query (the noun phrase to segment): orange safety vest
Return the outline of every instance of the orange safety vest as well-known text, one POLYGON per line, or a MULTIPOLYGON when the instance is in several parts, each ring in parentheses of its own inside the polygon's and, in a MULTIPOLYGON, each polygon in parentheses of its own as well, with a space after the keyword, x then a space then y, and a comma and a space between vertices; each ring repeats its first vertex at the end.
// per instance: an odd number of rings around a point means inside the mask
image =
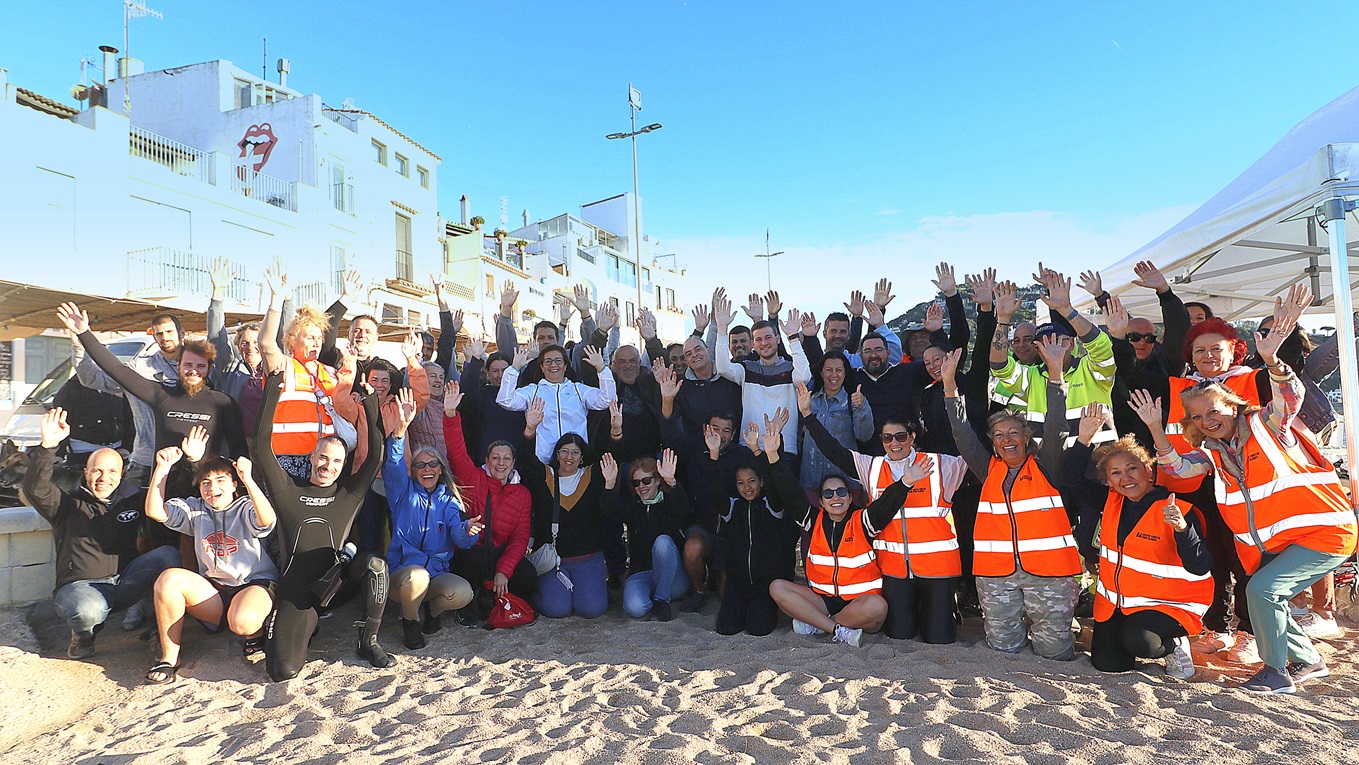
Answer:
MULTIPOLYGON (((1097 621, 1108 621, 1117 608, 1129 613, 1151 610, 1160 612, 1178 621, 1190 636, 1198 634, 1203 629, 1202 618, 1213 601, 1214 587, 1211 573, 1196 575, 1186 571, 1179 555, 1173 528, 1165 522, 1163 511, 1168 498, 1153 503, 1120 545, 1117 539, 1125 497, 1110 489, 1102 517, 1100 536, 1101 555, 1093 614, 1097 621)), ((1200 528, 1205 528, 1202 516, 1194 506, 1181 504, 1200 519, 1200 528)))
POLYGON ((1081 572, 1080 558, 1061 496, 1040 470, 1034 457, 1029 455, 1016 477, 1008 499, 1002 490, 1008 469, 1002 460, 992 457, 982 490, 976 518, 973 569, 974 575, 1000 577, 1012 575, 1018 567, 1033 575, 1050 577, 1073 576, 1081 572))
MULTIPOLYGON (((883 575, 899 579, 908 577, 937 578, 960 576, 962 572, 958 541, 950 501, 943 499, 939 459, 937 455, 930 475, 912 486, 902 507, 892 521, 875 536, 872 542, 883 575)), ((875 500, 896 481, 886 458, 880 456, 873 459, 868 474, 875 478, 869 487, 870 498, 875 500)), ((916 465, 930 456, 915 451, 916 465)))
POLYGON ((272 428, 272 446, 276 455, 303 455, 312 453, 321 437, 337 433, 324 403, 334 394, 337 382, 332 370, 317 361, 314 376, 303 363, 290 356, 288 360, 291 368, 282 376, 283 386, 275 412, 272 428))
POLYGON ((806 578, 811 589, 821 595, 849 600, 868 593, 880 594, 882 587, 882 577, 870 539, 864 529, 862 519, 863 509, 857 509, 848 514, 838 548, 833 552, 825 536, 823 519, 819 515, 815 520, 805 566, 806 578))
POLYGON ((1203 449, 1213 460, 1215 471, 1215 495, 1223 520, 1233 533, 1239 558, 1247 573, 1253 573, 1259 568, 1263 554, 1277 553, 1294 544, 1326 554, 1349 555, 1356 549, 1356 517, 1333 468, 1306 434, 1293 428, 1293 435, 1308 458, 1306 462, 1297 461, 1265 423, 1259 411, 1248 416, 1249 436, 1243 445, 1244 487, 1223 466, 1223 457, 1220 451, 1205 444, 1203 449))
MULTIPOLYGON (((1186 415, 1181 395, 1183 391, 1203 382, 1203 378, 1170 376, 1169 381, 1170 396, 1167 405, 1166 433, 1171 444, 1177 452, 1184 453, 1194 448, 1183 435, 1183 427, 1180 422, 1186 415)), ((1252 406, 1260 406, 1261 402, 1257 382, 1257 375, 1268 373, 1264 370, 1256 370, 1250 373, 1233 375, 1220 381, 1223 386, 1231 390, 1244 399, 1252 406)))

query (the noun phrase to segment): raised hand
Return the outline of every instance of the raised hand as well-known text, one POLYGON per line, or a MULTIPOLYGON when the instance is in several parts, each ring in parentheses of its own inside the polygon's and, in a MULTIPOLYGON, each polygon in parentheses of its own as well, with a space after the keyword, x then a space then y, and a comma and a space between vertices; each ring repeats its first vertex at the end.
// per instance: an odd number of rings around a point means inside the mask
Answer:
POLYGON ((484 358, 486 354, 486 350, 485 341, 478 335, 470 336, 464 347, 464 354, 467 359, 478 358, 484 358))
POLYGON ((777 317, 780 313, 782 309, 782 304, 778 292, 771 289, 766 293, 765 300, 765 305, 767 316, 772 317, 777 317))
POLYGON ((598 329, 606 333, 618 324, 618 311, 616 306, 609 300, 605 300, 600 303, 596 313, 596 322, 598 329))
POLYGON ((464 310, 459 309, 451 314, 452 324, 452 331, 455 341, 457 333, 461 331, 464 323, 464 310))
POLYGON ((602 372, 605 368, 605 363, 601 350, 592 345, 586 345, 583 352, 583 357, 585 361, 595 367, 597 371, 602 372))
POLYGON ((520 348, 515 351, 511 366, 518 371, 522 371, 529 362, 530 358, 527 348, 520 348))
POLYGON ((559 300, 554 299, 554 303, 557 313, 557 323, 563 325, 568 324, 572 314, 573 304, 565 299, 559 300))
POLYGON ((1083 408, 1078 430, 1078 439, 1081 444, 1089 445, 1093 439, 1104 427, 1106 422, 1110 421, 1111 415, 1110 410, 1102 404, 1096 403, 1090 403, 1083 408))
POLYGON ((272 296, 283 296, 286 292, 288 281, 287 273, 280 259, 275 257, 266 268, 264 273, 264 277, 266 284, 270 290, 272 296))
POLYGON ((56 447, 70 435, 71 429, 67 421, 67 414, 65 410, 59 407, 54 407, 43 414, 40 424, 40 431, 41 445, 45 448, 51 449, 56 447))
POLYGON ((58 307, 57 314, 59 319, 67 330, 74 336, 89 331, 90 327, 88 314, 72 302, 65 302, 58 307))
POLYGON ((1104 308, 1108 334, 1114 338, 1123 339, 1127 336, 1130 315, 1118 297, 1111 297, 1104 308))
POLYGON ((183 453, 179 447, 172 446, 157 450, 155 456, 155 466, 158 471, 166 472, 183 457, 183 453))
POLYGON ((583 319, 591 317, 590 298, 590 290, 585 284, 578 284, 574 286, 572 303, 583 319))
POLYGON ((243 456, 231 461, 237 472, 241 482, 248 484, 253 484, 254 480, 252 472, 252 461, 247 457, 243 456))
POLYGON ((716 427, 710 424, 704 424, 704 441, 710 455, 714 457, 719 453, 721 446, 721 436, 716 427))
POLYGON ((811 409, 811 394, 805 382, 796 382, 795 387, 797 398, 797 403, 799 411, 804 417, 810 416, 812 412, 811 409))
POLYGON ((709 306, 705 304, 699 304, 694 306, 691 313, 694 319, 695 330, 701 333, 705 331, 711 319, 711 314, 709 306))
POLYGON ((525 350, 528 355, 530 360, 536 359, 539 355, 541 351, 541 348, 536 340, 530 340, 525 346, 525 350))
POLYGON ((1036 344, 1037 350, 1047 366, 1051 378, 1063 370, 1066 353, 1070 346, 1070 339, 1059 335, 1049 335, 1040 339, 1036 344))
POLYGON ((957 386, 956 379, 958 368, 960 364, 963 352, 963 348, 959 348, 946 352, 941 365, 941 381, 945 391, 952 390, 956 391, 957 386))
POLYGON ((773 423, 778 430, 782 431, 790 419, 789 411, 783 407, 778 407, 775 412, 773 423))
POLYGON ((1017 286, 1012 282, 1007 280, 996 285, 995 292, 995 306, 997 322, 1003 324, 1009 324, 1017 311, 1020 303, 1017 286))
POLYGON ((444 412, 447 417, 452 417, 456 412, 464 396, 460 388, 460 384, 457 380, 446 383, 444 390, 444 412))
POLYGON ((757 293, 750 293, 747 304, 743 309, 753 322, 761 321, 764 317, 764 311, 762 297, 757 293))
MULTIPOLYGON (((874 291, 873 302, 881 309, 885 311, 890 302, 896 298, 892 293, 892 284, 888 279, 882 278, 876 283, 874 291)), ((950 268, 950 278, 952 273, 950 268)))
POLYGON ((759 444, 759 430, 755 423, 750 421, 743 432, 743 441, 753 454, 759 454, 761 450, 759 444))
POLYGON ((1131 282, 1135 285, 1153 289, 1159 294, 1169 291, 1170 287, 1166 278, 1162 272, 1149 261, 1140 261, 1134 265, 1134 273, 1138 278, 1131 282))
POLYGON ((1081 273, 1079 277, 1081 288, 1096 298, 1105 292, 1102 284, 1102 278, 1099 271, 1089 270, 1081 273))
POLYGON ((1071 279, 1053 270, 1044 268, 1040 262, 1039 266, 1040 272, 1035 276, 1046 289, 1047 294, 1042 297, 1043 301, 1050 309, 1055 310, 1064 315, 1071 310, 1070 293, 1071 279))
POLYGON ((1184 531, 1188 526, 1187 521, 1182 511, 1176 502, 1176 495, 1170 492, 1167 502, 1163 507, 1163 513, 1165 521, 1169 525, 1176 531, 1184 531))
POLYGON ((616 434, 616 440, 621 438, 623 426, 623 414, 620 403, 616 400, 609 402, 609 408, 611 436, 616 434))
POLYGON ((232 279, 231 269, 229 260, 223 257, 218 257, 211 262, 209 274, 213 290, 212 294, 214 299, 223 299, 232 279))
POLYGON ((440 312, 451 310, 443 290, 444 278, 442 273, 430 274, 431 283, 433 287, 440 312))
POLYGON ((638 313, 637 325, 640 334, 644 341, 657 337, 657 320, 654 314, 646 307, 642 307, 638 313))
POLYGON ((905 484, 912 485, 928 477, 934 469, 934 457, 926 457, 925 459, 908 463, 903 469, 900 481, 905 484))
POLYGON ((600 458, 599 463, 601 475, 604 480, 605 489, 610 489, 615 488, 619 472, 619 467, 615 459, 611 454, 606 452, 600 458))
POLYGON ((363 300, 357 300, 362 297, 363 287, 363 280, 358 271, 350 269, 345 272, 343 280, 341 301, 347 306, 352 307, 356 305, 362 304, 363 300))
POLYGON ((936 277, 932 282, 944 295, 950 297, 958 293, 956 278, 954 268, 946 262, 942 262, 935 267, 936 277))
POLYGON ((676 374, 675 370, 667 365, 661 364, 654 369, 653 374, 659 386, 663 399, 672 400, 676 397, 683 383, 682 379, 676 374))
POLYGON ((1257 353, 1267 366, 1276 367, 1280 364, 1277 353, 1284 340, 1291 335, 1296 328, 1299 317, 1313 301, 1313 296, 1305 283, 1299 282, 1291 287, 1287 296, 1276 297, 1273 325, 1268 334, 1255 333, 1257 353))
POLYGON ((764 425, 763 440, 764 444, 764 448, 767 453, 775 453, 780 450, 782 443, 782 429, 775 419, 771 419, 768 415, 763 416, 764 425))
POLYGON ((866 300, 863 304, 866 314, 869 326, 875 329, 885 324, 885 317, 882 308, 874 300, 866 300))
POLYGON ((982 275, 967 275, 966 280, 969 287, 972 292, 975 303, 983 310, 990 309, 994 301, 994 291, 996 284, 996 270, 992 268, 985 268, 982 275))
MULTIPOLYGON (((789 308, 788 317, 785 327, 790 338, 795 337, 802 331, 802 323, 800 311, 796 308, 789 308)), ((776 317, 777 314, 770 314, 776 317)))
POLYGON ((207 450, 209 439, 208 431, 200 425, 195 425, 190 430, 188 434, 182 439, 180 447, 184 456, 192 462, 196 463, 202 460, 207 450))
POLYGON ((856 290, 851 293, 850 301, 843 304, 847 312, 853 317, 863 317, 864 305, 866 298, 862 291, 856 290))
POLYGON ((925 329, 931 332, 940 331, 943 327, 943 323, 945 314, 944 307, 936 302, 932 302, 927 306, 924 324, 925 329))
POLYGON ((502 290, 500 300, 500 312, 502 316, 508 317, 512 316, 513 308, 518 298, 519 293, 515 287, 513 280, 507 280, 502 290))
POLYGON ((538 398, 533 398, 525 412, 526 428, 532 430, 536 430, 541 424, 544 418, 546 404, 544 399, 538 398))
POLYGON ((724 296, 716 297, 713 306, 713 314, 719 333, 725 335, 738 314, 732 309, 731 302, 724 296))
POLYGON ((862 408, 866 403, 866 399, 862 392, 862 385, 859 385, 850 396, 850 403, 853 408, 862 408))
POLYGON ((808 312, 801 315, 801 334, 805 337, 816 337, 820 329, 820 324, 816 322, 815 313, 808 312))
POLYGON ((658 472, 663 482, 667 485, 674 486, 675 482, 677 467, 677 459, 673 450, 667 448, 663 451, 661 459, 658 462, 658 472))
POLYGON ((423 345, 419 337, 414 330, 409 330, 403 338, 401 348, 404 358, 409 362, 418 362, 420 358, 420 353, 423 345))
POLYGON ((404 433, 405 429, 412 423, 418 414, 417 404, 413 393, 409 387, 402 387, 398 392, 396 397, 398 405, 398 410, 400 418, 402 424, 400 429, 404 433))
POLYGON ((1163 414, 1162 402, 1159 397, 1153 398, 1148 390, 1142 389, 1130 390, 1129 406, 1145 424, 1152 427, 1153 432, 1163 427, 1163 414))

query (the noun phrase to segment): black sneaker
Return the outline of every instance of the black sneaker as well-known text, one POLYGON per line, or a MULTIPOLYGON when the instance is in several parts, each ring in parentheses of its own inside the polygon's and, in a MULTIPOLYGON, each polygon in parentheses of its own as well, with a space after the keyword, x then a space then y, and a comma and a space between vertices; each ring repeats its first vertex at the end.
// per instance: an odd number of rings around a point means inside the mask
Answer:
POLYGON ((959 596, 959 609, 963 617, 982 618, 983 614, 978 597, 972 593, 964 593, 959 596))
POLYGON ((694 590, 680 603, 680 611, 688 613, 696 613, 700 611, 703 606, 706 599, 706 592, 694 590))
POLYGON ((651 615, 654 620, 666 622, 674 619, 670 601, 653 600, 653 607, 651 611, 651 615))
POLYGON ((421 605, 421 631, 425 634, 433 634, 438 632, 442 627, 440 615, 435 615, 431 612, 428 602, 421 605))
POLYGON ((454 611, 454 622, 457 626, 467 628, 475 628, 479 626, 478 620, 472 612, 470 607, 464 607, 454 611))
POLYGON ((1094 614, 1094 595, 1088 590, 1082 590, 1079 595, 1076 609, 1074 615, 1077 617, 1092 618, 1094 614))
POLYGON ((395 659, 385 651, 376 637, 366 640, 361 637, 357 647, 357 655, 366 660, 375 668, 387 668, 395 665, 395 659))
POLYGON ((1296 686, 1292 677, 1287 673, 1271 667, 1265 666, 1258 673, 1238 687, 1243 690, 1254 693, 1269 694, 1290 694, 1296 692, 1296 686))
POLYGON ((426 645, 426 641, 422 632, 421 623, 417 620, 409 620, 402 618, 400 621, 403 632, 404 642, 405 647, 412 650, 424 648, 426 645))

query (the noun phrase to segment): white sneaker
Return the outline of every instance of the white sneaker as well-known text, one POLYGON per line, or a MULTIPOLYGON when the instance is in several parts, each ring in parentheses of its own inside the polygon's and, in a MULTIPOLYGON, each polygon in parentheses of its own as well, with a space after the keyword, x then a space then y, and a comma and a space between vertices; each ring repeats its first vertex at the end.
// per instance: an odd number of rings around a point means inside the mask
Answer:
POLYGON ((1329 618, 1314 612, 1309 612, 1306 616, 1294 619, 1304 633, 1310 638, 1327 639, 1341 637, 1344 633, 1334 618, 1329 618))
POLYGON ((1300 620, 1305 616, 1311 612, 1309 608, 1295 606, 1290 604, 1289 608, 1291 617, 1296 620, 1300 620))
POLYGON ((792 625, 793 633, 801 635, 823 635, 827 634, 825 631, 804 622, 794 619, 792 625))
POLYGON ((1195 675, 1195 668, 1191 651, 1189 637, 1174 638, 1174 651, 1163 659, 1167 676, 1181 680, 1189 680, 1195 675))
POLYGON ((861 629, 849 628, 842 625, 837 625, 835 631, 833 642, 837 642, 846 644, 856 648, 861 647, 863 631, 861 629))
POLYGON ((1212 654, 1231 649, 1235 645, 1236 641, 1234 634, 1230 632, 1220 632, 1206 631, 1195 637, 1191 644, 1193 650, 1203 653, 1212 654))
POLYGON ((1255 637, 1249 633, 1237 632, 1235 644, 1227 653, 1227 660, 1234 663, 1249 665, 1261 663, 1261 659, 1257 650, 1255 637))
POLYGON ((137 629, 142 625, 145 620, 145 614, 144 601, 139 601, 127 609, 120 626, 121 630, 126 631, 132 631, 137 629))

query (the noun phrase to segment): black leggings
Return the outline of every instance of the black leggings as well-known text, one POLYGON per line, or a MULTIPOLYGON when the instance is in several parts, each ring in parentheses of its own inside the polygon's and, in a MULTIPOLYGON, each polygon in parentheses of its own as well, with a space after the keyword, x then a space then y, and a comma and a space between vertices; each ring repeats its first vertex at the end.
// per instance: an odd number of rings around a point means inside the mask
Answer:
POLYGON ((772 633, 778 622, 779 608, 768 591, 773 578, 760 579, 753 583, 746 583, 733 576, 727 578, 716 620, 716 631, 723 635, 733 635, 743 631, 754 636, 764 636, 772 633))
POLYGON ((883 577, 883 596, 889 606, 883 633, 892 639, 913 639, 918 633, 924 643, 947 644, 957 640, 957 624, 955 620, 955 592, 958 578, 905 578, 883 577))
MULTIPOLYGON (((495 564, 500 556, 491 557, 496 549, 478 543, 470 548, 456 550, 450 563, 450 572, 462 577, 470 583, 478 601, 485 599, 482 594, 485 590, 483 583, 493 580, 495 573, 495 564)), ((526 558, 522 558, 509 577, 508 588, 511 593, 527 601, 536 594, 538 579, 536 571, 526 558)), ((492 600, 488 600, 484 605, 487 611, 492 600)))
POLYGON ((1187 636, 1187 632, 1177 620, 1163 613, 1151 610, 1139 611, 1129 614, 1116 609, 1108 621, 1095 621, 1093 626, 1090 653, 1095 668, 1105 672, 1122 672, 1134 670, 1138 658, 1157 659, 1165 657, 1173 651, 1175 638, 1187 636))
MULTIPOLYGON (((324 572, 309 577, 291 576, 290 581, 281 583, 275 610, 266 624, 265 664, 270 678, 275 681, 289 680, 299 673, 306 662, 308 644, 319 622, 317 597, 310 587, 324 572)), ((351 562, 344 573, 347 579, 363 579, 366 620, 363 635, 364 641, 375 637, 379 628, 388 593, 388 572, 385 560, 375 555, 360 555, 351 562)))
POLYGON ((1241 565, 1232 533, 1222 518, 1213 493, 1214 477, 1209 476, 1199 489, 1185 499, 1201 509, 1207 521, 1204 540, 1212 559, 1211 571, 1214 583, 1214 599, 1203 620, 1206 629, 1215 632, 1230 632, 1233 615, 1237 622, 1236 628, 1246 633, 1253 634, 1249 611, 1246 607, 1246 588, 1250 578, 1241 565))

